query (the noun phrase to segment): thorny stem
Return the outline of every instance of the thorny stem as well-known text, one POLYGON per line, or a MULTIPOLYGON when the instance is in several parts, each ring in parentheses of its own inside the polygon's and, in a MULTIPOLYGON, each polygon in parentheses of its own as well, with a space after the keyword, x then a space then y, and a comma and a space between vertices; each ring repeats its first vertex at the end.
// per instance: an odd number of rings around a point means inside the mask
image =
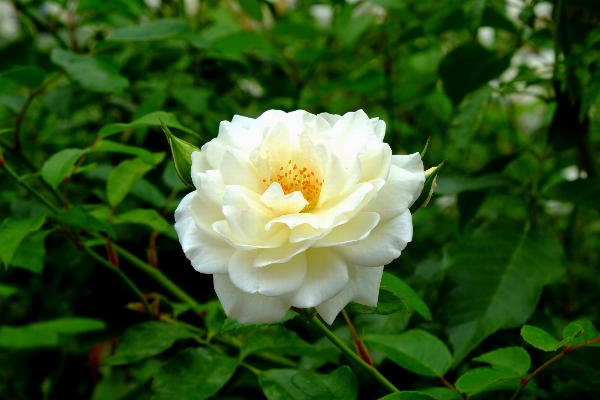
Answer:
POLYGON ((513 395, 510 400, 516 400, 518 396, 524 387, 536 376, 543 370, 547 367, 565 356, 574 350, 582 347, 586 347, 590 345, 595 343, 600 342, 600 337, 598 337, 593 339, 589 340, 585 343, 571 346, 564 346, 562 351, 547 361, 535 370, 529 377, 522 379, 521 383, 513 395))
POLYGON ((375 368, 366 362, 358 355, 349 348, 325 326, 316 315, 312 315, 302 314, 308 321, 312 323, 339 349, 348 357, 359 365, 378 382, 392 393, 401 392, 390 382, 375 368))
POLYGON ((358 353, 363 360, 370 365, 374 366, 368 350, 364 344, 359 338, 356 332, 352 322, 348 314, 345 309, 342 309, 342 314, 346 321, 349 327, 351 333, 353 337, 355 346, 358 353))
MULTIPOLYGON (((447 380, 444 376, 440 376, 440 381, 441 379, 442 383, 455 392, 459 393, 455 386, 447 380)), ((462 398, 462 395, 461 396, 462 398)))

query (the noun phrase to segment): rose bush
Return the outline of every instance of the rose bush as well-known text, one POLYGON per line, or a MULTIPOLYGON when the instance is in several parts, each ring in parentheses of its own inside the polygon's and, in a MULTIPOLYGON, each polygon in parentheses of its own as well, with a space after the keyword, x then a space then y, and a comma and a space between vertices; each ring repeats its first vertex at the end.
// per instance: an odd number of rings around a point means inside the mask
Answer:
POLYGON ((371 119, 361 110, 343 116, 327 114, 314 115, 304 111, 284 112, 271 109, 255 119, 238 116, 221 123, 217 137, 192 154, 192 179, 196 189, 182 200, 175 213, 175 227, 185 254, 197 271, 213 275, 215 290, 228 316, 242 323, 260 323, 281 320, 290 306, 301 308, 313 307, 329 325, 348 302, 353 301, 369 306, 376 306, 383 266, 398 257, 412 237, 412 219, 408 208, 419 195, 425 179, 423 165, 419 154, 393 155, 389 145, 383 142, 386 124, 376 118, 371 119))

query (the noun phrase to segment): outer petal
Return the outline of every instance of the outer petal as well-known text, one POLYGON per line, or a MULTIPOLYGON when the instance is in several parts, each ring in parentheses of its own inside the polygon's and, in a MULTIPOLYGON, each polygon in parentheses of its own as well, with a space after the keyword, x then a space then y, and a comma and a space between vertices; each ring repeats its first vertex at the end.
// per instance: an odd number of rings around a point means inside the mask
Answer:
POLYGON ((338 226, 333 229, 326 235, 315 243, 312 247, 324 247, 337 246, 343 244, 352 244, 364 239, 369 235, 372 229, 376 227, 380 219, 379 213, 371 212, 360 212, 356 216, 346 223, 338 226))
POLYGON ((193 217, 189 209, 192 199, 196 193, 192 192, 184 197, 175 212, 175 227, 183 249, 186 256, 197 271, 208 274, 222 274, 227 273, 228 269, 229 261, 236 250, 230 246, 222 239, 216 236, 207 234, 201 231, 196 225, 193 217))
POLYGON ((392 164, 389 174, 388 179, 384 185, 377 194, 377 196, 370 204, 365 207, 364 211, 369 211, 378 212, 383 220, 393 218, 401 214, 406 211, 418 196, 423 187, 423 183, 418 176, 392 164))
POLYGON ((275 322, 283 319, 290 306, 289 301, 284 297, 279 296, 271 297, 265 296, 257 293, 253 294, 245 293, 237 288, 231 281, 228 275, 215 275, 213 276, 214 282, 214 287, 218 297, 223 306, 228 317, 242 323, 264 323, 275 322))
POLYGON ((380 223, 370 234, 367 238, 354 244, 343 245, 336 247, 336 251, 339 253, 350 263, 367 267, 376 267, 387 264, 400 256, 401 252, 412 239, 412 235, 413 229, 410 211, 406 210, 403 214, 384 223, 380 223))
POLYGON ((253 267, 253 260, 260 252, 256 250, 252 251, 243 251, 239 250, 230 258, 229 269, 229 276, 234 285, 244 292, 252 294, 259 293, 268 296, 278 296, 296 290, 302 283, 306 274, 307 269, 305 253, 300 253, 286 262, 259 267, 253 267))
POLYGON ((332 324, 335 318, 344 307, 351 301, 355 301, 365 305, 375 307, 377 303, 380 283, 383 271, 383 267, 371 268, 366 268, 352 265, 348 267, 349 273, 349 280, 347 285, 339 294, 315 307, 320 316, 329 324, 332 324))
POLYGON ((412 173, 417 175, 423 182, 425 181, 424 172, 424 167, 419 153, 414 153, 407 155, 393 155, 391 161, 392 164, 396 166, 406 170, 412 173))
POLYGON ((346 287, 348 280, 348 268, 345 260, 338 255, 334 251, 327 249, 308 249, 306 252, 308 269, 301 286, 290 295, 290 301, 293 306, 301 308, 313 307, 335 296, 346 287))

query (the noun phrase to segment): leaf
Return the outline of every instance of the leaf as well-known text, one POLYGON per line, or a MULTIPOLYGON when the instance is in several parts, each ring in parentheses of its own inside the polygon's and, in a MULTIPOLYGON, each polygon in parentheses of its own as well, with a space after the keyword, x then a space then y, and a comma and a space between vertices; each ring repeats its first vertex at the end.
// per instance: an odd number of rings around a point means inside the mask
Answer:
POLYGON ((261 22, 263 18, 261 7, 261 2, 258 0, 238 0, 241 7, 253 18, 261 22))
POLYGON ((450 367, 452 360, 452 356, 445 344, 436 337, 425 331, 416 329, 404 332, 400 334, 392 335, 366 334, 365 340, 370 346, 384 354, 389 359, 403 368, 419 375, 431 377, 440 377, 444 375, 450 367))
POLYGON ((42 177, 46 183, 48 183, 51 187, 56 188, 69 174, 80 157, 85 154, 88 153, 89 149, 68 148, 59 151, 50 157, 43 165, 41 171, 42 177))
POLYGON ((178 239, 173 226, 173 225, 169 223, 154 209, 135 209, 122 214, 117 215, 112 218, 112 222, 115 224, 120 224, 129 223, 145 225, 153 230, 166 235, 172 238, 178 239))
POLYGON ((202 400, 213 396, 227 383, 235 371, 238 364, 237 360, 207 348, 197 348, 186 350, 176 355, 155 374, 152 384, 152 389, 155 393, 152 400, 202 400))
POLYGON ((75 206, 55 217, 57 221, 64 225, 79 229, 84 229, 93 232, 97 231, 105 233, 115 240, 116 238, 116 234, 113 227, 108 223, 95 217, 87 211, 82 206, 75 206))
POLYGON ((208 110, 208 101, 212 93, 209 89, 189 88, 173 88, 171 91, 174 98, 192 114, 197 115, 204 115, 208 110))
POLYGON ((395 393, 382 397, 378 400, 430 400, 436 398, 429 395, 430 394, 414 391, 402 391, 404 392, 395 393))
POLYGON ((197 133, 183 126, 173 114, 162 111, 156 111, 143 116, 130 123, 116 123, 107 125, 100 129, 98 136, 103 138, 126 130, 142 126, 160 126, 162 121, 166 126, 179 129, 194 136, 199 137, 197 133))
POLYGON ((500 367, 509 369, 521 376, 525 376, 531 365, 531 360, 527 351, 520 347, 509 347, 495 350, 472 359, 475 361, 485 362, 495 367, 500 367))
POLYGON ((312 399, 351 400, 356 399, 358 394, 358 383, 351 369, 347 366, 343 366, 326 375, 307 371, 301 371, 291 376, 291 383, 303 392, 307 397, 312 399))
POLYGON ((173 135, 167 127, 163 123, 162 128, 166 136, 172 152, 175 169, 181 181, 189 187, 194 189, 194 184, 191 177, 192 159, 191 157, 193 152, 201 150, 193 145, 180 139, 173 135))
POLYGON ((133 42, 157 40, 164 40, 180 34, 187 33, 190 29, 183 20, 167 18, 163 18, 140 25, 123 27, 115 29, 113 33, 106 39, 107 41, 128 42, 133 42))
POLYGON ((524 325, 521 330, 521 335, 526 342, 539 349, 546 351, 555 351, 563 345, 560 341, 557 340, 545 331, 539 328, 532 326, 528 325, 524 325))
POLYGON ((92 92, 115 93, 120 93, 125 88, 129 86, 129 80, 120 74, 117 66, 113 60, 105 56, 99 55, 80 55, 60 48, 56 48, 52 51, 51 58, 52 62, 63 68, 71 78, 83 88, 92 92))
POLYGON ((380 287, 377 307, 366 306, 355 302, 351 302, 346 305, 345 309, 348 313, 355 314, 371 314, 388 315, 404 311, 407 313, 408 309, 404 301, 404 299, 390 291, 386 288, 380 287))
POLYGON ((52 231, 48 230, 43 231, 37 231, 26 236, 17 249, 10 264, 14 267, 18 267, 23 268, 38 274, 42 273, 44 266, 44 260, 46 252, 45 247, 45 238, 52 231))
POLYGON ((258 375, 260 386, 264 394, 268 400, 307 400, 311 398, 296 386, 291 383, 292 377, 299 371, 291 369, 271 369, 258 375))
POLYGON ((140 200, 157 208, 162 208, 166 203, 166 197, 158 187, 151 182, 146 179, 142 178, 134 183, 129 193, 140 200))
POLYGON ((20 293, 21 293, 21 290, 13 286, 7 285, 0 283, 0 298, 4 298, 7 299, 11 297, 20 293))
POLYGON ((188 186, 182 182, 178 175, 173 163, 168 162, 165 166, 162 176, 163 183, 170 189, 179 191, 187 188, 188 186))
POLYGON ((590 178, 586 179, 581 179, 573 181, 565 181, 551 187, 544 192, 551 199, 564 202, 574 203, 583 206, 598 209, 600 209, 600 178, 590 178))
POLYGON ((313 353, 313 347, 309 344, 300 338, 296 332, 288 330, 281 326, 277 325, 272 327, 258 328, 254 329, 244 337, 243 343, 240 352, 240 357, 244 358, 252 354, 260 352, 276 352, 280 354, 305 356, 313 353))
POLYGON ((90 149, 93 152, 112 152, 128 154, 137 156, 147 163, 152 165, 154 162, 154 155, 149 151, 145 149, 139 147, 126 145, 108 140, 102 140, 90 149))
POLYGON ((151 321, 131 326, 121 337, 117 346, 114 354, 103 362, 103 365, 120 365, 133 363, 159 354, 170 348, 177 340, 192 338, 194 334, 188 330, 181 327, 157 321, 151 321))
POLYGON ((469 42, 459 46, 446 55, 439 64, 439 74, 444 86, 444 90, 456 107, 460 104, 466 95, 499 75, 509 67, 512 54, 506 54, 501 56, 487 50, 475 42, 469 42))
POLYGON ((395 295, 404 300, 404 305, 410 309, 416 311, 428 321, 432 320, 431 312, 427 306, 419 296, 412 288, 399 278, 387 272, 384 271, 381 282, 381 286, 392 292, 395 295))
POLYGON ((295 318, 298 314, 292 311, 287 311, 285 317, 281 320, 276 322, 261 324, 243 324, 237 321, 227 318, 224 322, 222 327, 221 332, 225 332, 227 331, 234 330, 246 327, 261 326, 269 326, 280 325, 286 322, 295 318))
MULTIPOLYGON (((153 165, 149 164, 138 158, 133 158, 135 159, 124 160, 112 170, 107 180, 107 187, 106 191, 109 202, 112 207, 116 207, 126 196, 131 189, 134 183, 146 173, 152 169, 153 165)), ((155 155, 155 165, 159 163, 161 158, 164 157, 164 153, 156 153, 158 154, 162 154, 162 157, 155 155)))
POLYGON ((519 374, 512 370, 507 368, 497 367, 481 367, 468 371, 459 378, 455 384, 455 387, 462 393, 468 393, 479 392, 493 385, 505 382, 512 379, 518 378, 519 374))
POLYGON ((467 191, 473 191, 509 185, 510 180, 509 179, 499 174, 487 174, 473 177, 461 176, 443 176, 438 179, 437 183, 436 192, 443 195, 449 195, 461 193, 467 191))
POLYGON ((442 387, 430 387, 432 388, 419 389, 419 393, 425 394, 430 396, 437 400, 461 400, 463 399, 461 395, 455 391, 448 388, 442 387))
POLYGON ((431 189, 442 166, 444 165, 445 161, 436 167, 436 169, 427 177, 422 191, 418 198, 414 202, 409 209, 412 215, 420 208, 421 208, 430 197, 432 193, 431 189))
POLYGON ((7 268, 10 265, 14 255, 20 245, 27 235, 40 229, 45 220, 45 215, 39 215, 41 216, 25 219, 17 220, 9 218, 6 218, 0 226, 0 259, 7 268))
POLYGON ((449 129, 448 135, 458 148, 462 149, 467 147, 472 140, 481 123, 491 97, 492 89, 489 85, 486 85, 468 94, 462 101, 459 106, 449 129))
POLYGON ((509 227, 497 227, 491 226, 476 233, 448 252, 443 263, 448 277, 456 285, 442 300, 442 315, 446 316, 446 329, 455 353, 454 366, 484 339, 498 330, 518 327, 528 319, 535 308, 543 286, 558 280, 564 272, 564 259, 561 245, 553 238, 544 236, 535 232, 521 233, 509 227))
POLYGON ((61 341, 61 335, 71 335, 85 333, 102 330, 106 328, 105 323, 100 320, 88 318, 70 317, 38 322, 19 327, 7 326, 0 326, 0 348, 5 348, 18 350, 25 349, 32 349, 42 347, 54 347, 60 345, 61 341))
POLYGON ((46 74, 45 70, 39 67, 35 66, 17 66, 1 74, 0 77, 12 80, 29 88, 29 89, 33 89, 39 86, 44 80, 46 74))
MULTIPOLYGON (((600 334, 592 322, 585 320, 577 320, 566 326, 563 332, 563 338, 572 338, 568 341, 568 345, 583 344, 590 340, 600 337, 600 334)), ((600 346, 599 342, 592 344, 592 346, 600 346)))

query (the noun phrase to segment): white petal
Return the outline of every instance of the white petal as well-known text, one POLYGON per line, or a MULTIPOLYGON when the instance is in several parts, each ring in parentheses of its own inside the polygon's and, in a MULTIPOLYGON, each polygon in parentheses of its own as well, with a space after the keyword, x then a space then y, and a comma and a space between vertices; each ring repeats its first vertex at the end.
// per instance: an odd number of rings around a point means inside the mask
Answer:
POLYGON ((286 214, 299 213, 309 202, 305 199, 300 191, 296 191, 289 194, 285 195, 281 186, 278 182, 274 182, 269 187, 262 195, 260 199, 265 205, 273 209, 274 213, 279 214, 277 215, 286 214))
POLYGON ((237 185, 245 187, 257 193, 262 193, 266 188, 259 173, 251 162, 246 154, 232 147, 228 147, 223 156, 219 169, 223 181, 225 185, 237 185))
POLYGON ((260 252, 258 256, 254 260, 253 267, 263 267, 270 264, 286 262, 296 255, 302 252, 311 246, 315 242, 311 241, 306 241, 298 243, 291 243, 288 241, 275 248, 266 248, 260 252))
POLYGON ((338 226, 333 229, 326 235, 315 243, 312 247, 326 247, 344 244, 354 244, 357 242, 366 238, 374 227, 378 224, 380 218, 379 214, 372 212, 362 212, 359 213, 346 223, 338 226))
POLYGON ((212 229, 219 235, 231 246, 240 250, 248 250, 266 248, 275 248, 279 247, 288 241, 289 235, 289 229, 285 226, 280 226, 276 229, 273 229, 269 231, 267 236, 260 237, 253 240, 241 240, 235 236, 229 227, 227 221, 222 220, 214 223, 213 222, 212 229))
POLYGON ((365 207, 364 211, 369 211, 378 212, 383 220, 393 218, 405 212, 419 195, 422 189, 423 183, 416 174, 411 173, 392 164, 388 178, 385 184, 379 191, 375 199, 365 207))
POLYGON ((262 135, 258 132, 250 131, 246 128, 244 128, 237 124, 227 121, 222 121, 219 127, 218 140, 226 145, 237 149, 247 154, 249 154, 260 145, 263 139, 262 135))
POLYGON ((323 204, 322 208, 312 209, 312 214, 319 220, 318 227, 327 229, 333 227, 336 223, 340 222, 340 218, 344 218, 348 220, 361 210, 371 199, 376 193, 380 186, 386 182, 382 179, 358 184, 353 191, 345 195, 339 196, 332 199, 323 204))
POLYGON ((425 181, 423 164, 421 158, 420 153, 415 153, 407 155, 393 155, 391 161, 392 164, 397 166, 410 172, 417 175, 423 182, 425 181))
POLYGON ((257 242, 263 237, 270 236, 270 233, 264 227, 274 216, 273 212, 262 203, 258 194, 242 186, 230 185, 226 187, 223 199, 223 213, 226 219, 230 229, 236 239, 243 242, 257 242))
POLYGON ((191 155, 192 163, 191 174, 193 180, 193 176, 198 173, 203 173, 212 168, 209 163, 206 156, 203 152, 199 151, 194 151, 191 155))
POLYGON ((377 141, 373 128, 373 126, 368 117, 361 109, 356 112, 346 114, 332 127, 332 138, 330 148, 331 152, 339 156, 345 166, 350 166, 362 151, 369 141, 377 141))
POLYGON ((253 124, 255 120, 256 119, 248 118, 250 117, 241 116, 237 114, 233 116, 231 123, 239 126, 245 129, 250 129, 253 124))
POLYGON ((196 225, 193 217, 189 208, 194 193, 190 193, 181 201, 175 212, 175 227, 183 249, 186 256, 197 271, 208 274, 220 274, 227 273, 228 269, 229 261, 235 251, 235 249, 228 245, 222 238, 202 232, 196 225))
POLYGON ((313 307, 335 296, 347 285, 348 279, 348 268, 344 259, 337 255, 334 251, 327 249, 314 249, 310 248, 305 252, 307 259, 307 270, 306 275, 300 287, 291 293, 290 300, 291 304, 296 307, 303 308, 313 307))
POLYGON ((354 244, 342 245, 336 247, 336 251, 343 256, 350 263, 367 267, 376 267, 387 264, 400 256, 401 252, 412 239, 412 220, 410 212, 407 210, 401 215, 386 222, 380 223, 372 230, 367 238, 354 244))
POLYGON ((259 293, 268 296, 277 296, 294 291, 302 284, 307 270, 306 256, 304 252, 298 254, 286 262, 282 263, 267 265, 260 268, 253 266, 253 259, 259 254, 258 250, 245 251, 239 250, 234 253, 230 260, 229 267, 229 276, 234 285, 244 292, 252 294, 259 293))
POLYGON ((386 124, 383 120, 378 120, 375 125, 374 130, 375 134, 377 138, 380 142, 383 142, 384 136, 385 136, 386 124))
POLYGON ((330 126, 332 127, 340 120, 341 116, 336 114, 322 113, 321 113, 317 115, 329 123, 330 126))
POLYGON ((292 229, 304 224, 308 224, 314 228, 318 228, 319 224, 318 218, 314 215, 310 213, 301 213, 297 214, 291 214, 283 215, 279 217, 273 219, 268 222, 265 227, 266 230, 271 230, 274 224, 276 227, 277 225, 284 224, 292 229))
POLYGON ((349 279, 347 286, 337 295, 330 299, 315 307, 320 316, 329 324, 332 324, 335 318, 339 313, 351 300, 369 306, 375 307, 377 303, 380 283, 384 267, 366 268, 358 266, 348 265, 349 279))
POLYGON ((274 322, 278 321, 284 318, 290 306, 289 301, 284 297, 270 297, 259 294, 247 294, 238 289, 231 281, 228 275, 215 275, 213 276, 214 282, 214 287, 218 297, 221 302, 228 317, 241 323, 250 324, 256 324, 274 322))
POLYGON ((365 152, 359 155, 359 158, 361 166, 361 174, 360 181, 363 182, 379 178, 387 179, 390 168, 392 153, 391 148, 386 144, 381 144, 377 143, 377 145, 372 147, 365 152))

